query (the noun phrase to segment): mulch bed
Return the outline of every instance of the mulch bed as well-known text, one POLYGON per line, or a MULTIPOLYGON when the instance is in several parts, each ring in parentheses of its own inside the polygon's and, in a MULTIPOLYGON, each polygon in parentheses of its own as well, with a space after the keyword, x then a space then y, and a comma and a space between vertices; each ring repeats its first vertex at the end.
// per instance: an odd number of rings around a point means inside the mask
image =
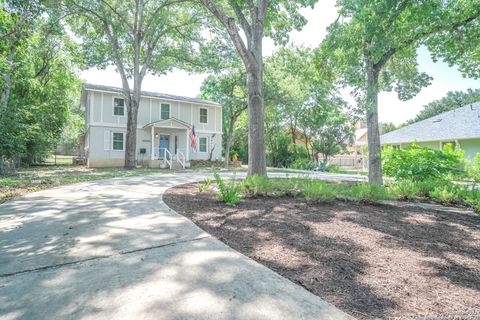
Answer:
POLYGON ((211 193, 198 191, 193 183, 170 188, 163 197, 166 204, 233 248, 298 284, 344 311, 360 319, 385 318, 412 319, 480 319, 480 216, 473 214, 464 214, 385 206, 379 206, 339 201, 329 204, 311 204, 299 199, 287 198, 251 198, 244 200, 236 207, 229 207, 218 201, 211 193))

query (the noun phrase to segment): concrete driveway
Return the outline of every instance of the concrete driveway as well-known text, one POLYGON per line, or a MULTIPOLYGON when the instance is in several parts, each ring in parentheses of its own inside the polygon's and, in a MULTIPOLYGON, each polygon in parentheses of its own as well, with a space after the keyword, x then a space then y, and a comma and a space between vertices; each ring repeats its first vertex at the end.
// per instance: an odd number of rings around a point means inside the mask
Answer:
POLYGON ((71 185, 39 192, 0 205, 0 319, 279 319, 351 319, 347 315, 295 284, 232 249, 203 231, 187 219, 168 208, 161 199, 166 188, 179 184, 202 179, 206 174, 185 173, 123 179, 117 179, 71 185))

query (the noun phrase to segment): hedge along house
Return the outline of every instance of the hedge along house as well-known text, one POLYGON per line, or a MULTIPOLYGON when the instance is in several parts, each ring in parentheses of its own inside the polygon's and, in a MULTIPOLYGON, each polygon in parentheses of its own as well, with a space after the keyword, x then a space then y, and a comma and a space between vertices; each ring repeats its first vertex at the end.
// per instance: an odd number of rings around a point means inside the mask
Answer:
POLYGON ((412 124, 394 131, 392 131, 381 136, 381 144, 393 146, 402 148, 411 144, 415 141, 420 147, 428 147, 434 149, 442 149, 446 144, 451 143, 457 147, 461 148, 465 153, 466 158, 472 159, 476 154, 480 152, 480 102, 476 102, 441 114, 412 124))
MULTIPOLYGON (((154 168, 190 167, 190 160, 217 160, 221 158, 222 138, 222 106, 217 103, 200 99, 142 91, 138 114, 136 152, 137 164, 154 168), (194 126, 196 141, 196 149, 192 148, 191 131, 194 126)), ((89 84, 84 84, 81 96, 81 107, 85 112, 86 131, 84 145, 87 167, 122 167, 124 163, 127 116, 126 104, 120 88, 89 84)))

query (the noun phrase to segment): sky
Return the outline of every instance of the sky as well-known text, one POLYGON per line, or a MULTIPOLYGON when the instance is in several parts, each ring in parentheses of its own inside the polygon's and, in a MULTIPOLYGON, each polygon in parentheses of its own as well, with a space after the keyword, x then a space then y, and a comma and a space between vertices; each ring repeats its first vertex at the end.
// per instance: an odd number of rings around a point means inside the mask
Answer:
MULTIPOLYGON (((434 63, 431 59, 427 49, 421 47, 418 52, 419 69, 433 77, 432 84, 424 89, 413 99, 406 101, 399 100, 395 92, 383 92, 379 94, 379 122, 392 122, 397 125, 403 123, 412 118, 420 111, 422 106, 432 101, 445 96, 447 92, 456 90, 463 91, 469 88, 480 88, 480 80, 463 78, 461 74, 456 67, 449 67, 446 63, 440 62, 434 63)), ((318 46, 327 33, 326 29, 338 16, 335 0, 322 0, 312 9, 304 9, 303 13, 309 23, 299 32, 295 31, 291 32, 290 39, 292 44, 313 48, 318 46)), ((144 79, 142 90, 194 97, 200 93, 200 87, 207 74, 193 74, 180 70, 175 70, 167 74, 159 77, 148 75, 144 79)), ((91 69, 81 72, 80 77, 85 81, 90 83, 121 87, 120 77, 113 66, 103 70, 91 69)), ((264 56, 271 55, 276 49, 272 40, 267 38, 264 42, 264 56)), ((344 96, 347 101, 353 102, 352 97, 344 96)))

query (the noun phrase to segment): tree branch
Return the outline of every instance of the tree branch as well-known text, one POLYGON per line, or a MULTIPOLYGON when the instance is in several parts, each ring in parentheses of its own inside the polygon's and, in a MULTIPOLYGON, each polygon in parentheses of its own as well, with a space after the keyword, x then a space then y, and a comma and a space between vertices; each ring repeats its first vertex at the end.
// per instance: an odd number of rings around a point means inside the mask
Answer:
POLYGON ((244 31, 247 38, 247 41, 251 41, 250 40, 252 36, 252 29, 250 25, 238 4, 230 1, 231 5, 232 6, 237 17, 244 31))
POLYGON ((234 18, 230 17, 223 11, 211 0, 198 0, 223 24, 227 31, 242 60, 246 66, 249 64, 249 54, 247 48, 238 31, 234 18))

